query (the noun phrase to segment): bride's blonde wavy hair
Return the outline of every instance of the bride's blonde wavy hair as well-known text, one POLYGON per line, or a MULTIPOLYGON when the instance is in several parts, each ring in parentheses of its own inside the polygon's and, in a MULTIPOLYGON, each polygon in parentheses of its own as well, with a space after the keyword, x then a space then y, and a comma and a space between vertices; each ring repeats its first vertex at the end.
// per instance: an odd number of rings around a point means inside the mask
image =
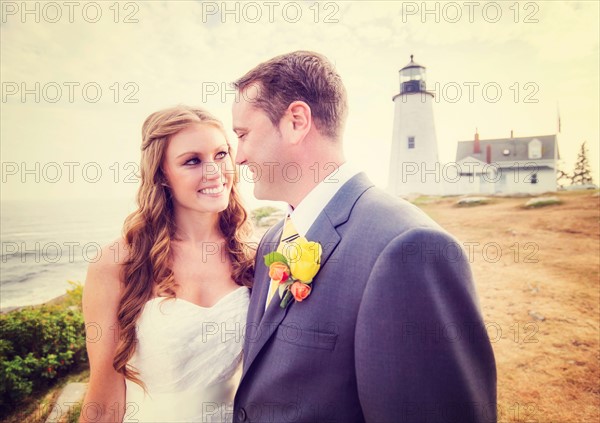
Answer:
MULTIPOLYGON (((175 297, 174 287, 176 283, 171 266, 171 241, 175 235, 175 226, 172 196, 162 166, 168 142, 171 137, 193 124, 200 123, 216 127, 224 133, 231 154, 231 147, 222 123, 205 110, 183 106, 178 106, 153 113, 145 121, 142 128, 141 165, 141 183, 137 195, 138 208, 125 219, 123 230, 123 235, 129 255, 123 264, 122 275, 124 291, 119 303, 117 316, 120 336, 113 362, 114 369, 128 379, 145 388, 137 370, 127 363, 134 354, 136 346, 136 323, 145 304, 155 294, 162 297, 175 297)), ((253 270, 253 250, 247 241, 252 233, 246 210, 242 205, 237 186, 238 179, 236 174, 227 208, 218 214, 220 229, 226 240, 225 247, 232 264, 232 278, 239 285, 251 287, 253 270)))

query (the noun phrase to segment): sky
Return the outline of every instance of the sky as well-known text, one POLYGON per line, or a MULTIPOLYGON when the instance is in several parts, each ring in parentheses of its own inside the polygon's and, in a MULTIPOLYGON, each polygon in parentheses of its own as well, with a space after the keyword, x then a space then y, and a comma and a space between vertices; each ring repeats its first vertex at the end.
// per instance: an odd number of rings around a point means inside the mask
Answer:
MULTIPOLYGON (((522 1, 494 2, 439 2, 373 1, 365 2, 299 1, 232 2, 188 1, 30 2, 2 1, 0 72, 2 87, 0 134, 2 170, 1 201, 37 199, 133 199, 137 186, 136 173, 143 120, 152 112, 178 103, 205 107, 223 121, 233 142, 236 136, 231 130, 231 107, 236 98, 228 84, 262 61, 293 50, 315 50, 327 56, 335 65, 347 89, 350 111, 344 137, 346 159, 366 171, 376 185, 386 187, 394 112, 393 96, 399 92, 399 70, 413 59, 427 68, 427 88, 437 94, 433 106, 440 161, 454 161, 457 141, 472 139, 477 127, 481 139, 521 136, 556 134, 560 115, 559 149, 563 168, 571 172, 581 143, 586 140, 595 183, 599 183, 599 2, 522 1)), ((251 184, 242 178, 242 191, 250 207, 264 204, 253 199, 251 184)))

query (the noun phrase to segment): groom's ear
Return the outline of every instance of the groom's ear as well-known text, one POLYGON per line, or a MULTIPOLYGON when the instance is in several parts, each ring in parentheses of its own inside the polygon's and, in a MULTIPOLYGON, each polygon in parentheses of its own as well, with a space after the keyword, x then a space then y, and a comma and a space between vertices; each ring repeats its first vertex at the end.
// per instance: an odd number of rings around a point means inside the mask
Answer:
POLYGON ((293 101, 288 107, 282 119, 280 129, 287 140, 293 144, 297 144, 301 142, 309 132, 312 126, 312 116, 310 106, 303 101, 293 101))

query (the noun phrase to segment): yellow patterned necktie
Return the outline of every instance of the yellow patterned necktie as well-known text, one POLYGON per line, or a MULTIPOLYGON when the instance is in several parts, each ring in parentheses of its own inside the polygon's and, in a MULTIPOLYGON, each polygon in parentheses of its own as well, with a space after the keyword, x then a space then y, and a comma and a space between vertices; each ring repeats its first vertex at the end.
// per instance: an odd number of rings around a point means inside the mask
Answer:
MULTIPOLYGON (((278 253, 283 253, 285 245, 299 238, 299 234, 295 228, 291 219, 289 215, 286 219, 281 238, 280 243, 277 249, 278 253)), ((267 298, 266 307, 270 303, 279 286, 279 282, 271 279, 267 298)))

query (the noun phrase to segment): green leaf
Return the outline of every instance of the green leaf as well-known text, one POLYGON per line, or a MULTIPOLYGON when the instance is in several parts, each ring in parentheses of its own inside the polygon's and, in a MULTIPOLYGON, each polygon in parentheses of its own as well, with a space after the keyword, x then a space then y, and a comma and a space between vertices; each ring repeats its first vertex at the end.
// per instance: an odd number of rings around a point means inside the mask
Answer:
POLYGON ((280 298, 283 298, 284 294, 284 293, 294 281, 289 279, 287 281, 282 284, 281 283, 278 287, 278 293, 280 298))
POLYGON ((292 296, 291 292, 288 290, 286 293, 285 297, 283 299, 280 304, 280 308, 285 309, 287 306, 292 296))
POLYGON ((276 251, 274 251, 264 256, 264 260, 266 267, 270 267, 273 263, 277 262, 281 262, 285 264, 289 267, 288 263, 284 255, 276 251))

